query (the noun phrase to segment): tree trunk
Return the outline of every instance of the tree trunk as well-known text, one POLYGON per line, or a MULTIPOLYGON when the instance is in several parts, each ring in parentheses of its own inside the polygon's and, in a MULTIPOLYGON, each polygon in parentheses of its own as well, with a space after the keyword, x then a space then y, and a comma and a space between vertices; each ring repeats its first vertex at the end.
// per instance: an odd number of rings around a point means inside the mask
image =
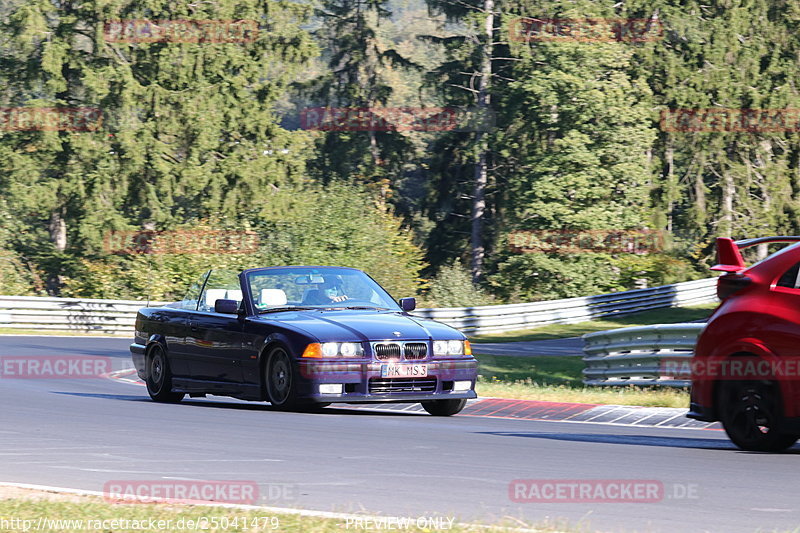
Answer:
POLYGON ((721 212, 719 231, 720 236, 732 237, 734 221, 733 209, 735 190, 735 185, 733 176, 729 169, 725 169, 723 172, 721 212))
MULTIPOLYGON (((484 131, 478 131, 476 135, 476 145, 478 149, 478 157, 474 172, 474 182, 471 224, 471 243, 472 253, 471 270, 473 282, 478 282, 483 274, 483 265, 485 250, 483 239, 483 226, 485 210, 485 192, 488 176, 488 140, 484 131)), ((484 11, 485 17, 484 36, 485 40, 482 46, 482 60, 477 100, 477 112, 481 117, 489 113, 490 97, 489 90, 492 71, 492 51, 494 20, 494 0, 484 0, 484 11)))
POLYGON ((667 212, 667 232, 672 233, 673 231, 674 207, 673 189, 674 185, 674 153, 672 143, 670 138, 666 151, 665 156, 667 167, 667 175, 665 195, 667 200, 666 210, 667 212))
POLYGON ((64 252, 67 245, 67 232, 66 223, 64 216, 63 207, 52 211, 49 226, 49 233, 51 241, 58 252, 64 252))

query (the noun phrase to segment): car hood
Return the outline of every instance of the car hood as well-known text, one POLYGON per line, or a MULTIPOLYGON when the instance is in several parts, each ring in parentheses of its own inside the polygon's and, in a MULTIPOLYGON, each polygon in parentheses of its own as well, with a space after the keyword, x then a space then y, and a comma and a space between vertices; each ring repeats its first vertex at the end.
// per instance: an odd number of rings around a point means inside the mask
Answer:
POLYGON ((395 312, 350 311, 346 310, 333 311, 314 310, 312 311, 289 311, 260 316, 257 320, 263 322, 284 324, 298 328, 317 338, 320 342, 333 341, 371 341, 392 339, 397 340, 424 340, 430 338, 448 340, 465 338, 459 331, 449 326, 432 320, 414 317, 395 312))

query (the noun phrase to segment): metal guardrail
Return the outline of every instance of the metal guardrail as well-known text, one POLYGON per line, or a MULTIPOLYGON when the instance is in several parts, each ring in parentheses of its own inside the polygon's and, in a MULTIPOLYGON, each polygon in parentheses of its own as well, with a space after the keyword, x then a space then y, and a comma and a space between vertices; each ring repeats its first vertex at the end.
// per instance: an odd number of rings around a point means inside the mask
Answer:
POLYGON ((454 308, 420 309, 413 311, 414 315, 437 320, 457 328, 466 333, 478 334, 531 328, 550 324, 583 322, 597 318, 631 313, 658 308, 716 302, 716 277, 644 289, 593 296, 519 304, 454 308))
MULTIPOLYGON (((92 332, 108 334, 129 333, 133 332, 137 310, 146 306, 148 302, 123 300, 5 296, 0 296, 0 328, 35 330, 54 332, 92 332)), ((161 304, 151 302, 151 306, 161 304)))
POLYGON ((676 362, 691 360, 697 339, 705 326, 704 322, 671 324, 633 327, 584 334, 584 385, 621 386, 625 385, 687 387, 691 383, 687 380, 675 379, 669 372, 670 366, 664 366, 665 361, 676 362))
MULTIPOLYGON (((528 328, 557 323, 570 323, 664 307, 696 304, 716 301, 716 277, 658 287, 585 297, 517 304, 474 307, 419 309, 412 313, 416 316, 438 320, 467 333, 476 334, 528 328)), ((132 333, 137 310, 148 305, 144 301, 0 296, 0 328, 79 332, 113 333, 132 333)), ((150 306, 164 305, 151 301, 150 306)))

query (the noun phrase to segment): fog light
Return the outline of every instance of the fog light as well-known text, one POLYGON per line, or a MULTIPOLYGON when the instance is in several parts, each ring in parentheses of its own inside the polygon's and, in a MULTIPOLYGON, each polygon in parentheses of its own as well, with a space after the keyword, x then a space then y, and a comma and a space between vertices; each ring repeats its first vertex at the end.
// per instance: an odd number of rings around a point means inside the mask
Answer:
POLYGON ((456 391, 467 391, 471 390, 472 386, 472 382, 470 381, 455 381, 454 383, 453 390, 456 391))
POLYGON ((343 384, 320 384, 319 389, 320 394, 342 394, 343 390, 343 384))

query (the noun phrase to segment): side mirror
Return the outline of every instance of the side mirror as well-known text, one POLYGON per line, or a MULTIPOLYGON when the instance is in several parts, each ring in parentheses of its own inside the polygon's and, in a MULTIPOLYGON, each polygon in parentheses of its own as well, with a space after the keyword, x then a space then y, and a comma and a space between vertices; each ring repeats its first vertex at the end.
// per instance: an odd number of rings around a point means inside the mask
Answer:
POLYGON ((416 301, 414 297, 407 298, 403 298, 398 301, 403 311, 408 312, 413 311, 416 307, 416 301))
POLYGON ((216 313, 227 314, 238 314, 239 302, 235 300, 221 299, 217 299, 214 306, 214 310, 216 313))

